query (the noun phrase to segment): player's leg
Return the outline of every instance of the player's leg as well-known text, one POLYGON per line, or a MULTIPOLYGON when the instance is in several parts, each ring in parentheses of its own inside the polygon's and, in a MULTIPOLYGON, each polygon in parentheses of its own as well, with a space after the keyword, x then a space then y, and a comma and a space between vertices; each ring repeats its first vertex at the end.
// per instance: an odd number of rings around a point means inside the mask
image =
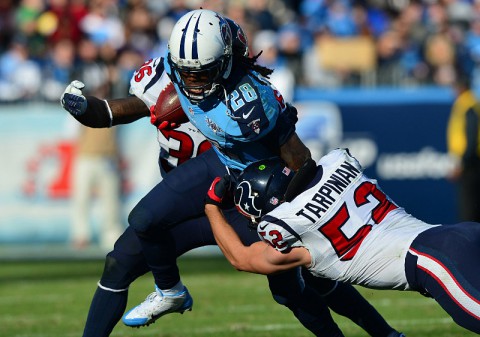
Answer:
MULTIPOLYGON (((168 243, 165 244, 170 246, 169 254, 174 258, 172 262, 174 269, 173 275, 161 275, 161 273, 172 273, 172 269, 168 265, 162 270, 157 270, 163 280, 177 278, 175 286, 181 285, 183 289, 178 290, 179 294, 170 295, 159 288, 157 283, 155 292, 149 295, 146 300, 126 313, 123 318, 123 322, 127 325, 133 327, 146 326, 154 322, 162 316, 169 313, 178 312, 182 313, 187 310, 191 310, 193 304, 193 300, 181 281, 176 262, 177 257, 192 249, 209 245, 216 245, 216 243, 210 225, 206 216, 202 215, 179 223, 169 230, 162 230, 164 237, 168 237, 168 243)), ((240 236, 244 242, 251 243, 259 240, 255 232, 248 229, 246 219, 242 216, 233 208, 224 211, 225 216, 230 219, 235 223, 234 227, 238 230, 240 236)), ((157 242, 160 246, 163 245, 163 241, 157 242)))
POLYGON ((145 257, 154 277, 156 297, 154 302, 149 298, 125 314, 123 321, 128 326, 140 326, 147 325, 166 314, 174 312, 183 312, 191 309, 193 301, 187 289, 181 281, 175 255, 176 247, 170 229, 188 220, 204 215, 204 198, 213 179, 217 176, 222 176, 227 173, 225 166, 221 163, 213 150, 209 150, 201 155, 188 161, 166 175, 163 180, 150 191, 134 208, 130 213, 129 220, 130 225, 134 230, 140 242, 145 257))
MULTIPOLYGON (((134 231, 129 227, 116 242, 114 250, 107 255, 103 273, 91 303, 85 327, 83 337, 108 337, 124 313, 128 298, 128 288, 135 279, 149 271, 140 243, 134 231)), ((216 244, 208 222, 204 217, 203 221, 191 220, 180 224, 171 230, 177 257, 195 248, 216 244)), ((253 233, 248 235, 253 237, 257 235, 253 233)))
POLYGON ((479 271, 480 251, 480 223, 466 222, 460 224, 440 226, 428 230, 422 233, 413 241, 406 259, 405 267, 408 283, 414 289, 428 296, 433 297, 452 318, 459 325, 480 335, 480 275, 479 271))
POLYGON ((104 337, 109 336, 115 326, 121 318, 126 308, 128 297, 128 289, 130 285, 135 279, 149 271, 148 266, 144 258, 142 250, 137 237, 131 228, 127 228, 117 241, 112 251, 106 257, 103 273, 91 303, 84 330, 83 337, 104 337))
POLYGON ((305 280, 306 284, 313 288, 323 297, 329 308, 338 314, 346 317, 361 327, 373 337, 390 337, 401 336, 401 334, 391 327, 372 305, 351 285, 327 279, 315 277, 304 268, 302 274, 305 280))
POLYGON ((301 268, 296 268, 283 273, 268 276, 269 286, 272 293, 273 297, 276 302, 289 308, 301 323, 316 336, 320 336, 343 337, 343 334, 333 319, 326 304, 320 295, 310 287, 305 285, 301 276, 301 268))
POLYGON ((134 207, 129 216, 129 223, 136 233, 140 241, 143 251, 154 277, 156 286, 162 290, 168 290, 178 286, 180 278, 176 263, 175 248, 169 229, 182 222, 203 215, 204 211, 204 197, 214 177, 224 175, 226 170, 213 150, 209 150, 201 155, 188 161, 166 175, 162 181, 157 185, 134 207))

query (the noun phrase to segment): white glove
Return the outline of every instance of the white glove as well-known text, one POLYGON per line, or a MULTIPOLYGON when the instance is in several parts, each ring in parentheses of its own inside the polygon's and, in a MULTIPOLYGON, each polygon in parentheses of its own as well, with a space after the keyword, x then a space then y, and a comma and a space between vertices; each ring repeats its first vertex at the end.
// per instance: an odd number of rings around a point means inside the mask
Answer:
POLYGON ((64 92, 61 97, 60 101, 63 108, 73 115, 76 116, 82 115, 86 111, 87 105, 87 101, 85 97, 82 92, 82 89, 86 86, 82 81, 74 80, 67 86, 64 92))

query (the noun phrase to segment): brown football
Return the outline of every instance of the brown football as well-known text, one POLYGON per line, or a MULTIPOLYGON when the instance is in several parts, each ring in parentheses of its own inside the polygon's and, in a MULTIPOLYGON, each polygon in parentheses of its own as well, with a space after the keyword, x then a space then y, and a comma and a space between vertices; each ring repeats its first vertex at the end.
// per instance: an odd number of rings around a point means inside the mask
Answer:
POLYGON ((167 121, 171 123, 181 124, 189 121, 187 117, 180 104, 178 96, 174 87, 173 83, 170 82, 160 94, 157 100, 154 112, 158 124, 164 121, 167 121))

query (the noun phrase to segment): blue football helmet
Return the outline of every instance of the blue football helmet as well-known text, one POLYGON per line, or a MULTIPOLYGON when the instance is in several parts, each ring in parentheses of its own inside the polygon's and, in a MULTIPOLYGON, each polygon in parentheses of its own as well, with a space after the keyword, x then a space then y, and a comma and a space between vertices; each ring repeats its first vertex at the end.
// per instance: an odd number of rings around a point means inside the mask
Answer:
POLYGON ((236 191, 235 189, 234 200, 236 207, 240 213, 247 217, 255 224, 259 222, 260 218, 280 205, 285 199, 285 193, 290 182, 295 174, 294 170, 289 169, 281 158, 277 157, 254 162, 247 166, 238 177, 236 191))

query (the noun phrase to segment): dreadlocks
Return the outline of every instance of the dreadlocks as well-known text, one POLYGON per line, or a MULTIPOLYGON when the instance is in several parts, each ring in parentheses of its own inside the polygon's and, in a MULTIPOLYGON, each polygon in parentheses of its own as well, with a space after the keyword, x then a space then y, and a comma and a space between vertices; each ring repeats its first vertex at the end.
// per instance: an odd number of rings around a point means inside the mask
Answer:
POLYGON ((250 72, 254 71, 259 73, 261 75, 266 78, 269 78, 271 74, 272 74, 274 70, 258 64, 256 62, 259 57, 262 53, 264 51, 260 51, 256 56, 250 57, 242 55, 239 55, 234 53, 234 57, 236 57, 242 66, 243 65, 250 72))

